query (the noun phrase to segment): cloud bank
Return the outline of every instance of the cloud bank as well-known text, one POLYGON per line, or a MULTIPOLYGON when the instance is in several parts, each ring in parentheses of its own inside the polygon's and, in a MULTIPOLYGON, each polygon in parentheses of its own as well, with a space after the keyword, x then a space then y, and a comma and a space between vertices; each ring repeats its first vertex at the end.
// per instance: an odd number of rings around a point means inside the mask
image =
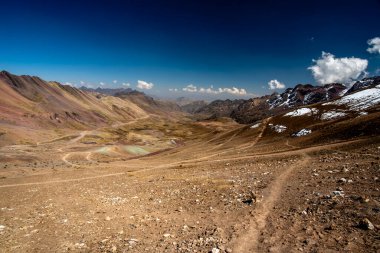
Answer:
POLYGON ((367 41, 367 42, 370 47, 366 50, 370 53, 377 54, 375 53, 380 54, 380 37, 377 37, 373 38, 367 41))
MULTIPOLYGON (((226 93, 224 94, 243 95, 248 95, 247 91, 246 90, 242 88, 240 89, 236 87, 228 88, 222 88, 214 89, 213 85, 208 88, 199 87, 201 88, 199 88, 192 84, 190 84, 183 88, 182 89, 183 91, 188 92, 195 93, 195 92, 207 94, 219 94, 226 93)), ((169 89, 170 91, 174 91, 176 89, 169 89)))
POLYGON ((141 80, 138 80, 137 88, 142 89, 152 89, 154 85, 155 84, 151 83, 141 80))
POLYGON ((353 80, 358 79, 361 75, 366 73, 365 71, 368 65, 368 61, 366 59, 362 59, 353 57, 349 58, 346 57, 342 58, 336 58, 333 54, 322 52, 322 56, 317 60, 312 61, 316 64, 307 69, 311 70, 314 78, 320 85, 324 84, 338 82, 347 83, 353 80))
POLYGON ((197 92, 197 87, 191 84, 188 85, 184 88, 181 90, 188 92, 197 92))
POLYGON ((279 80, 274 79, 272 81, 271 79, 268 83, 268 86, 270 90, 279 89, 283 89, 285 88, 285 84, 278 81, 279 80))

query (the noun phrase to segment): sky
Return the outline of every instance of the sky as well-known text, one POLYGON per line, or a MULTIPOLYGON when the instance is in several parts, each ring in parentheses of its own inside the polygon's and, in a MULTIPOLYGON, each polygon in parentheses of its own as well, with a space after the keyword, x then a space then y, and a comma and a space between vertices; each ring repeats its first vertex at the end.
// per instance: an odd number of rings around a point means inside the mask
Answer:
POLYGON ((1 11, 0 20, 0 69, 16 74, 34 75, 50 81, 55 81, 76 86, 103 87, 131 87, 162 98, 186 97, 203 99, 232 98, 244 98, 278 92, 302 82, 320 85, 327 82, 342 82, 349 83, 364 76, 380 75, 380 0, 342 1, 337 0, 301 1, 277 1, 171 0, 74 1, 0 0, 1 11))

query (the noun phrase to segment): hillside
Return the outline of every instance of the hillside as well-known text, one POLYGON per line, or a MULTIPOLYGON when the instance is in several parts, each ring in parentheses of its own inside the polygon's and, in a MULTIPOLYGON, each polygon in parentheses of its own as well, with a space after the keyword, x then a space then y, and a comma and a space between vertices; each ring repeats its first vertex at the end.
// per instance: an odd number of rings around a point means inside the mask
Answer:
POLYGON ((43 132, 49 131, 52 135, 60 131, 63 132, 80 129, 90 129, 108 126, 120 122, 125 122, 144 117, 150 114, 170 115, 174 112, 179 116, 179 108, 173 105, 158 102, 142 93, 140 94, 131 93, 127 98, 123 96, 113 96, 103 95, 91 90, 86 91, 70 86, 61 84, 57 82, 48 82, 43 80, 38 77, 25 75, 19 76, 3 71, 0 74, 0 92, 2 95, 0 102, 0 131, 2 134, 0 138, 0 142, 5 143, 13 142, 14 139, 29 141, 34 141, 43 137, 43 132), (28 136, 27 132, 32 132, 28 136))

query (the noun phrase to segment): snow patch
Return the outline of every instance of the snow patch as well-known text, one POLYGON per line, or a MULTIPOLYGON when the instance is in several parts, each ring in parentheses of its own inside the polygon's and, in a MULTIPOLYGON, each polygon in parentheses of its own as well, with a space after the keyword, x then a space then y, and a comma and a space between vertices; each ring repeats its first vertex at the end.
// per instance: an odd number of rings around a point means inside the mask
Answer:
POLYGON ((345 112, 333 111, 328 111, 330 112, 326 112, 321 115, 321 120, 329 120, 341 118, 346 116, 347 114, 345 112))
POLYGON ((292 136, 298 137, 305 136, 309 134, 311 134, 312 131, 309 129, 303 129, 293 134, 292 136))
POLYGON ((250 128, 253 129, 258 128, 260 125, 260 123, 258 123, 256 124, 251 126, 250 128))
POLYGON ((351 110, 360 111, 360 110, 364 110, 379 103, 380 103, 380 85, 378 85, 374 88, 368 89, 357 92, 343 97, 333 102, 331 102, 323 104, 324 105, 344 105, 348 106, 351 110))
POLYGON ((300 108, 293 111, 287 113, 283 116, 295 117, 302 116, 307 115, 305 116, 310 116, 314 114, 318 113, 318 109, 314 108, 300 108))

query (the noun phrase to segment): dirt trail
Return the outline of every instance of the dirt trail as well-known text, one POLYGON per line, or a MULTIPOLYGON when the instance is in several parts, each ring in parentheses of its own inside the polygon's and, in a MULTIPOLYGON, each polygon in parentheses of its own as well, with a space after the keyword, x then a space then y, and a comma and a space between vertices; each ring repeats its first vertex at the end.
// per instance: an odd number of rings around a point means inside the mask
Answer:
POLYGON ((83 138, 87 135, 93 133, 93 131, 89 131, 85 130, 87 131, 82 131, 79 135, 79 136, 73 139, 69 142, 70 144, 75 143, 82 139, 83 138))
MULTIPOLYGON (((91 161, 91 157, 92 153, 91 151, 87 151, 83 152, 69 152, 64 154, 61 159, 62 159, 62 161, 71 166, 81 167, 81 166, 74 164, 67 160, 72 154, 75 154, 86 153, 86 159, 87 161, 91 161)), ((70 141, 69 140, 68 144, 72 144, 76 143, 80 140, 87 136, 87 135, 95 133, 95 132, 100 130, 103 128, 97 128, 99 129, 91 130, 92 131, 87 130, 80 132, 79 136, 78 136, 70 141)), ((149 115, 143 117, 134 119, 134 120, 124 123, 118 122, 112 125, 112 128, 116 128, 132 124, 138 121, 139 120, 146 119, 150 117, 149 115)), ((63 150, 61 149, 60 149, 61 151, 63 150)))
POLYGON ((296 146, 289 143, 289 140, 287 140, 285 144, 287 146, 293 149, 297 149, 300 148, 296 146))
MULTIPOLYGON (((207 160, 213 156, 208 155, 203 157, 185 161, 179 161, 157 165, 155 165, 149 168, 141 169, 134 171, 137 173, 145 172, 153 170, 166 169, 180 165, 197 165, 199 162, 204 163, 206 162, 209 163, 239 160, 250 159, 260 157, 274 156, 289 155, 303 155, 307 152, 310 152, 323 149, 338 147, 346 144, 359 142, 365 140, 363 139, 356 140, 344 141, 336 143, 314 146, 306 148, 294 150, 289 151, 289 150, 277 152, 260 154, 255 154, 247 156, 233 157, 211 160, 207 160)), ((18 184, 6 185, 0 186, 0 188, 19 186, 36 185, 48 184, 53 183, 69 182, 72 180, 51 180, 53 181, 38 182, 34 183, 18 184)), ((121 174, 119 173, 111 173, 93 177, 89 177, 75 179, 77 181, 107 177, 121 174)), ((63 156, 62 160, 66 163, 72 166, 79 167, 83 167, 78 165, 70 163, 67 159, 72 153, 68 153, 63 156)), ((87 158, 92 154, 88 153, 87 158)), ((125 163, 121 166, 125 167, 125 163)), ((85 151, 80 153, 86 153, 85 151)))
MULTIPOLYGON (((209 155, 199 158, 194 159, 191 161, 200 161, 224 154, 228 153, 229 152, 234 149, 248 148, 252 147, 257 144, 262 137, 267 127, 267 124, 271 118, 267 118, 262 122, 263 126, 258 135, 253 142, 252 142, 247 145, 249 146, 245 147, 247 144, 245 143, 239 146, 232 148, 224 150, 226 151, 220 152, 219 152, 209 155)), ((233 139, 237 134, 238 132, 232 136, 225 142, 219 145, 223 145, 227 143, 233 139)), ((213 147, 212 149, 209 150, 213 150, 213 147)))
POLYGON ((242 231, 241 233, 233 244, 234 248, 233 252, 257 252, 258 243, 260 232, 265 228, 266 224, 266 220, 269 214, 275 205, 276 202, 283 192, 283 187, 292 172, 295 168, 305 166, 309 162, 310 158, 307 154, 301 160, 292 166, 286 168, 284 172, 279 176, 275 180, 266 191, 266 194, 263 201, 257 204, 258 205, 254 212, 253 217, 250 221, 248 225, 248 230, 242 231))
POLYGON ((72 153, 66 153, 66 154, 62 156, 62 161, 69 165, 70 166, 79 167, 79 165, 74 164, 67 160, 68 158, 72 153))
POLYGON ((75 182, 87 180, 103 178, 108 177, 123 175, 128 174, 124 172, 120 172, 122 173, 115 173, 102 175, 87 177, 80 178, 74 179, 70 179, 56 180, 40 182, 36 182, 17 184, 1 185, 0 188, 4 188, 22 186, 26 186, 41 185, 58 183, 75 182))

